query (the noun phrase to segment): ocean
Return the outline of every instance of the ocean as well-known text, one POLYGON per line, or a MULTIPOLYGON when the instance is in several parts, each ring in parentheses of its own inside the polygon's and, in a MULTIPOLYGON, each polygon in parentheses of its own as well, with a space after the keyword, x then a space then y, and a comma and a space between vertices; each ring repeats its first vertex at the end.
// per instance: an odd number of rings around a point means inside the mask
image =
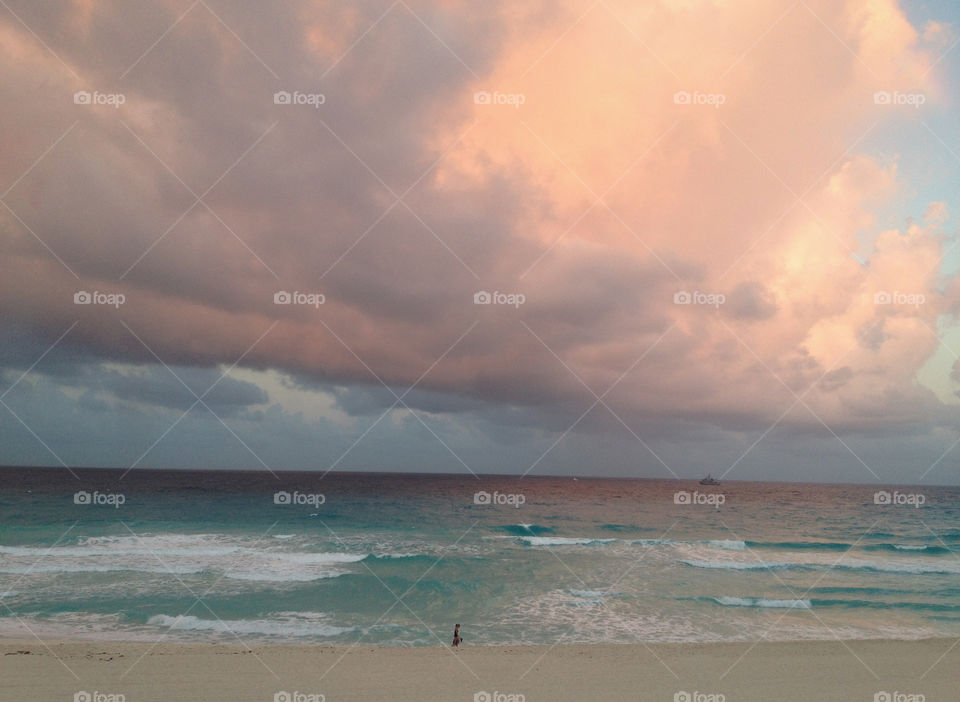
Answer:
POLYGON ((960 488, 729 482, 709 488, 694 481, 353 473, 289 473, 145 471, 77 470, 78 479, 63 469, 3 468, 0 477, 0 636, 17 638, 252 643, 306 643, 414 646, 449 644, 455 623, 461 623, 464 645, 891 638, 960 636, 960 488))

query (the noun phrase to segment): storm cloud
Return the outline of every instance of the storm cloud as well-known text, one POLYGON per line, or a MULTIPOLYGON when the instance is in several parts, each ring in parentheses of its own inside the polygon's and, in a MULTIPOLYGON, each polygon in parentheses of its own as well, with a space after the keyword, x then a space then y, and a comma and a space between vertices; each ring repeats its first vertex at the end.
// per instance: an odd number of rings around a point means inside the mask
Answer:
MULTIPOLYGON (((2 462, 223 466, 218 446, 231 444, 229 466, 522 472, 526 470, 638 475, 721 473, 728 465, 755 477, 865 480, 918 477, 957 437, 957 383, 940 339, 955 327, 960 291, 948 255, 956 232, 941 191, 899 163, 899 152, 922 149, 941 159, 946 145, 928 138, 951 99, 944 46, 932 40, 955 30, 946 20, 926 33, 897 1, 812 2, 782 13, 765 2, 603 3, 589 11, 582 3, 349 2, 89 2, 11 2, 0 15, 0 192, 0 349, 5 383, 2 462), (898 433, 926 465, 907 465, 887 444, 898 433), (751 455, 793 455, 788 471, 751 455), (897 96, 923 94, 920 109, 897 96), (888 128, 907 135, 889 145, 888 128)), ((957 479, 941 465, 937 480, 957 479)))

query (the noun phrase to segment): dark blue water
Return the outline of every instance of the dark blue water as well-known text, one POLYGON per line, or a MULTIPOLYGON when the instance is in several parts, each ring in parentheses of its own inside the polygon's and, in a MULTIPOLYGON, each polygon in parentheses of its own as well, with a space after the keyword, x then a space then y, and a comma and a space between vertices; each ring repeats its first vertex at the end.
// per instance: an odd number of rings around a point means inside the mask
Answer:
POLYGON ((154 471, 78 471, 79 481, 65 470, 0 469, 0 636, 96 638, 352 643, 408 645, 447 643, 455 621, 472 644, 588 642, 755 640, 763 633, 770 639, 960 636, 960 489, 731 482, 712 488, 681 481, 364 474, 284 474, 154 471))

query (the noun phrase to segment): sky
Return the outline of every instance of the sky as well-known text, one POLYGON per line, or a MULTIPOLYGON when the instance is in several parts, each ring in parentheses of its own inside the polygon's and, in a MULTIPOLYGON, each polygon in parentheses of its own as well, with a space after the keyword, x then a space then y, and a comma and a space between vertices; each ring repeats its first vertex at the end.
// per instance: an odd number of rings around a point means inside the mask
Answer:
POLYGON ((960 11, 954 2, 879 0, 440 1, 262 2, 217 0, 61 1, 4 0, 0 17, 0 465, 187 469, 352 470, 686 478, 930 484, 960 484, 960 247, 956 247, 960 187, 960 11))

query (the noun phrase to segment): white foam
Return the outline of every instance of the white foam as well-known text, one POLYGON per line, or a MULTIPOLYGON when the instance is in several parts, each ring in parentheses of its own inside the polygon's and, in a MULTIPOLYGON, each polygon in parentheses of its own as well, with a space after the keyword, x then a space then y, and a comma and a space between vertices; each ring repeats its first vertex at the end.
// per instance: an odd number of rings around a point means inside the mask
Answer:
POLYGON ((773 562, 753 561, 749 562, 733 561, 713 561, 681 560, 680 562, 693 567, 715 569, 744 570, 766 569, 785 568, 802 564, 791 563, 787 562, 773 562))
MULTIPOLYGON (((173 534, 169 533, 155 534, 149 534, 91 537, 79 538, 77 547, 64 547, 64 555, 71 555, 65 551, 72 548, 80 549, 84 548, 91 549, 85 553, 81 552, 73 555, 88 555, 123 554, 190 555, 226 555, 239 551, 242 545, 237 539, 221 534, 173 534)), ((52 553, 56 554, 58 549, 53 549, 52 553)), ((44 552, 48 549, 37 549, 44 552)))
POLYGON ((811 609, 811 601, 808 599, 777 599, 755 598, 747 598, 722 596, 713 598, 718 604, 729 606, 772 608, 807 609, 811 609))
POLYGON ((302 573, 292 572, 285 573, 256 571, 257 572, 228 572, 224 575, 229 579, 259 582, 308 582, 323 579, 339 577, 343 572, 302 573))
POLYGON ((631 545, 655 546, 664 545, 676 545, 678 542, 668 539, 638 539, 631 541, 631 545))
POLYGON ((960 562, 901 562, 879 561, 848 560, 836 566, 841 569, 860 569, 888 573, 921 574, 960 574, 960 562))
POLYGON ((138 572, 156 574, 165 574, 184 575, 202 572, 202 568, 186 566, 165 566, 158 564, 153 566, 134 564, 124 565, 72 564, 38 565, 31 565, 8 567, 0 567, 0 573, 24 575, 47 573, 84 573, 129 572, 138 572))
POLYGON ((729 550, 746 550, 746 545, 744 541, 736 540, 711 540, 706 542, 707 546, 729 550))
POLYGON ((588 545, 598 543, 608 543, 617 541, 617 539, 610 538, 606 539, 584 538, 562 537, 536 536, 523 536, 519 538, 531 546, 573 545, 588 545))
POLYGON ((323 613, 311 612, 279 612, 267 614, 268 618, 224 620, 216 619, 203 619, 192 615, 176 616, 161 614, 148 618, 148 624, 178 631, 202 631, 216 633, 246 635, 254 634, 285 637, 333 637, 353 631, 356 627, 340 627, 329 624, 329 616, 323 613))
POLYGON ((651 546, 667 546, 690 547, 699 545, 728 550, 736 550, 741 551, 746 549, 746 542, 738 540, 712 540, 697 542, 687 542, 668 539, 637 539, 630 542, 634 545, 651 546))
POLYGON ((183 575, 206 572, 221 573, 235 580, 274 582, 305 582, 344 574, 343 566, 368 558, 368 553, 294 551, 289 540, 263 542, 259 539, 215 534, 147 534, 142 536, 115 536, 82 538, 74 545, 53 547, 21 546, 0 546, 0 573, 40 575, 54 573, 97 573, 120 572, 183 575))
POLYGON ((735 570, 745 570, 799 568, 850 570, 861 570, 877 572, 923 575, 928 574, 960 574, 960 561, 951 563, 923 561, 905 562, 901 561, 846 559, 839 563, 828 559, 796 561, 711 561, 695 559, 683 559, 678 562, 691 566, 701 568, 735 570))
POLYGON ((307 582, 340 576, 348 572, 342 566, 361 561, 367 557, 365 553, 319 552, 251 551, 226 561, 220 567, 228 579, 260 582, 287 583, 296 582, 307 582))
POLYGON ((159 548, 151 546, 118 548, 114 547, 88 547, 84 546, 66 547, 30 547, 0 546, 0 553, 13 556, 35 557, 40 558, 73 557, 113 556, 134 555, 173 556, 213 556, 228 555, 239 551, 241 547, 199 548, 159 548))
POLYGON ((551 590, 516 599, 512 607, 505 612, 501 621, 509 623, 509 629, 500 632, 491 642, 513 641, 517 643, 536 644, 552 639, 564 643, 624 643, 642 641, 688 641, 711 635, 703 629, 702 622, 692 622, 684 614, 673 614, 656 609, 637 611, 609 606, 599 606, 603 602, 575 599, 568 590, 551 590))
POLYGON ((361 561, 370 554, 357 554, 338 552, 296 552, 292 553, 280 552, 271 552, 265 555, 294 563, 307 564, 350 563, 361 561))

